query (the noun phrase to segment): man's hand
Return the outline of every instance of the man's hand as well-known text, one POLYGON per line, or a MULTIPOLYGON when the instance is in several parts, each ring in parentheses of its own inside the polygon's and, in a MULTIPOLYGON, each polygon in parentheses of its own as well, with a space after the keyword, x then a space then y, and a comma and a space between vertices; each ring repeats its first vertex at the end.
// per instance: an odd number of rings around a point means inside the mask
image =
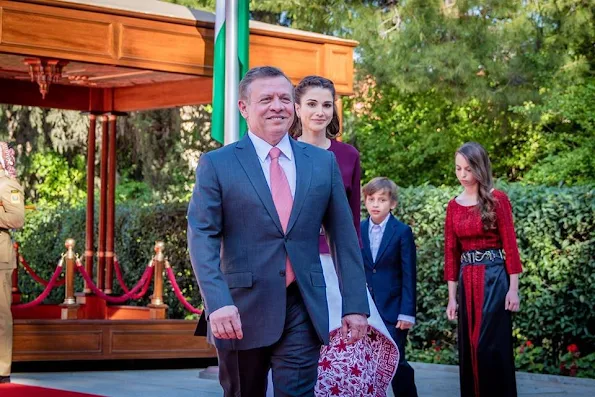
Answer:
POLYGON ((360 339, 367 334, 368 321, 366 316, 359 314, 352 314, 342 317, 342 324, 341 333, 343 338, 348 339, 347 343, 350 344, 357 342, 360 339))
POLYGON ((413 323, 407 321, 401 320, 399 320, 396 325, 396 328, 402 330, 412 329, 413 323))
POLYGON ((219 339, 243 339, 242 327, 239 313, 237 307, 233 305, 229 305, 220 308, 209 315, 209 321, 213 335, 219 339))

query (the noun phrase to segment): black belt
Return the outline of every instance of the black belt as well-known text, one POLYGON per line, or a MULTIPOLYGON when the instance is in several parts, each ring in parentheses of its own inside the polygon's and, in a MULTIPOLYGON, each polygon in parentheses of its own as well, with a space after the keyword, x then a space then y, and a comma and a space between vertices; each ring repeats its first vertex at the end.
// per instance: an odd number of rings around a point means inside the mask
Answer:
POLYGON ((461 264, 470 264, 490 262, 494 262, 499 259, 505 261, 506 256, 504 250, 500 249, 487 249, 485 250, 475 250, 465 251, 461 256, 461 264))

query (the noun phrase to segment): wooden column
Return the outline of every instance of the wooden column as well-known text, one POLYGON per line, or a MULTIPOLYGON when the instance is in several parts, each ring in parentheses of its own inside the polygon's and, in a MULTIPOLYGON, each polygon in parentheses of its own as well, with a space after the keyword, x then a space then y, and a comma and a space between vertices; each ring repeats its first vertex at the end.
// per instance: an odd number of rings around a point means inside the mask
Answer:
POLYGON ((96 284, 99 289, 104 290, 105 281, 105 263, 106 241, 106 223, 107 219, 106 215, 107 207, 107 184, 108 162, 109 128, 108 119, 108 115, 102 115, 102 132, 100 170, 100 198, 99 221, 99 233, 97 279, 96 284))
POLYGON ((106 238, 105 267, 106 268, 105 283, 105 294, 112 294, 113 284, 114 251, 115 227, 115 200, 116 178, 116 127, 117 115, 109 114, 109 138, 108 161, 107 184, 106 238))
MULTIPOLYGON (((85 263, 85 267, 88 274, 93 277, 94 234, 94 191, 95 157, 96 133, 96 114, 89 114, 89 126, 87 156, 87 196, 86 219, 86 234, 85 263)), ((84 288, 84 293, 87 294, 91 293, 91 290, 85 281, 84 288)))

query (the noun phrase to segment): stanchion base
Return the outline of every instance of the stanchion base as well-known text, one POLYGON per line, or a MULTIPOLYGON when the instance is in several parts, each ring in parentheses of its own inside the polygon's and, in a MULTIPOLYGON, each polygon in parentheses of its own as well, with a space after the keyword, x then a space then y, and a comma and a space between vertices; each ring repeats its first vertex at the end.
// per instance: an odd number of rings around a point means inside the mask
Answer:
POLYGON ((153 304, 150 304, 146 306, 149 307, 150 311, 150 319, 154 320, 165 319, 167 314, 168 305, 162 304, 157 305, 153 304))
POLYGON ((198 377, 202 379, 206 379, 217 380, 219 379, 219 371, 218 366, 210 366, 205 369, 199 371, 198 377))
POLYGON ((74 320, 78 319, 78 313, 80 306, 81 305, 75 304, 62 304, 64 305, 60 305, 61 309, 61 319, 64 320, 74 320))

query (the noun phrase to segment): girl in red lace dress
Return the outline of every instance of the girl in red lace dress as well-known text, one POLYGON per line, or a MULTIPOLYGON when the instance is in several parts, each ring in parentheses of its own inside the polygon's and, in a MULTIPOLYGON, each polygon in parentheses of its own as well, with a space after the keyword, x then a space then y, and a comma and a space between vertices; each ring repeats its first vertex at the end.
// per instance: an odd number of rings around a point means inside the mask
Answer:
POLYGON ((522 270, 517 244, 510 201, 505 193, 494 189, 489 158, 483 147, 477 143, 469 142, 460 147, 455 154, 456 175, 464 189, 462 193, 448 203, 445 225, 445 278, 448 282, 449 299, 446 311, 450 321, 458 318, 458 337, 461 397, 517 397, 512 339, 512 325, 511 312, 519 311, 518 278, 522 270))

